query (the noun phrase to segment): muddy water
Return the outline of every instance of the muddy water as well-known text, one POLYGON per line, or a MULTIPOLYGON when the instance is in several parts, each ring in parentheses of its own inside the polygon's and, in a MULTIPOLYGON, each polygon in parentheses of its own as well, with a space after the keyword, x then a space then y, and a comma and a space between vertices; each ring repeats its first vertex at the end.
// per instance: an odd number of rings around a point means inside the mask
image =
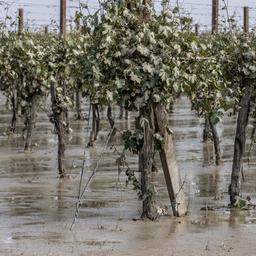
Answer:
MULTIPOLYGON (((170 121, 174 136, 177 156, 189 199, 190 216, 176 220, 170 216, 161 218, 157 223, 139 221, 141 206, 131 186, 125 187, 125 174, 118 175, 115 160, 117 156, 112 149, 103 150, 109 130, 107 121, 102 119, 102 127, 97 144, 94 148, 84 150, 89 134, 88 124, 84 121, 75 121, 71 114, 71 126, 74 132, 69 136, 66 157, 66 163, 69 176, 66 180, 58 180, 56 168, 57 164, 56 157, 57 143, 56 136, 45 112, 40 112, 33 139, 35 146, 31 153, 23 153, 23 138, 19 134, 12 137, 2 135, 10 122, 10 115, 5 109, 3 98, 0 98, 0 255, 64 255, 212 255, 254 255, 256 247, 254 240, 256 233, 256 211, 231 211, 226 207, 222 207, 218 210, 205 212, 199 210, 204 206, 228 206, 227 188, 230 181, 230 175, 235 125, 235 117, 227 117, 219 126, 224 163, 221 167, 214 166, 213 147, 211 143, 202 144, 202 123, 190 109, 190 105, 186 98, 182 97, 178 101, 170 117, 170 121), (71 232, 69 228, 73 219, 82 162, 86 158, 84 184, 101 158, 97 172, 86 192, 79 214, 79 218, 71 232)), ((243 186, 244 195, 250 194, 254 201, 256 189, 255 159, 252 155, 249 165, 245 165, 245 182, 243 186)), ((162 172, 152 175, 158 191, 159 204, 170 206, 162 172)), ((122 130, 135 124, 124 120, 117 120, 117 126, 122 130)), ((137 158, 129 154, 128 159, 130 167, 137 168, 137 158)), ((120 141, 117 137, 109 143, 120 149, 120 141)), ((17 131, 21 131, 23 124, 19 122, 17 131)))

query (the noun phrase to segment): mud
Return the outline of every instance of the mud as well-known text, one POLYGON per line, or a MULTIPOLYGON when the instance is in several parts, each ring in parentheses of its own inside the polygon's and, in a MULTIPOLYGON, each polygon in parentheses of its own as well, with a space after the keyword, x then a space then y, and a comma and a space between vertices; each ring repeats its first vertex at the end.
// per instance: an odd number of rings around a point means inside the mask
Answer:
MULTIPOLYGON (((119 177, 115 161, 117 156, 109 146, 105 152, 103 150, 109 130, 109 125, 105 117, 102 121, 102 129, 95 147, 83 150, 89 139, 89 129, 86 121, 77 121, 71 116, 71 126, 74 132, 69 136, 66 157, 66 163, 69 174, 67 179, 58 180, 56 152, 57 148, 56 136, 45 112, 40 112, 33 138, 34 147, 31 153, 23 152, 24 141, 21 135, 22 121, 18 122, 18 134, 10 137, 6 136, 5 132, 10 120, 10 116, 4 105, 4 100, 1 95, 0 100, 0 255, 51 256, 82 255, 136 255, 140 256, 149 255, 187 256, 191 255, 255 255, 256 212, 231 210, 227 207, 229 200, 227 190, 230 180, 235 124, 235 117, 226 117, 218 127, 220 135, 224 164, 219 167, 214 166, 213 143, 202 143, 202 123, 190 109, 190 104, 184 96, 179 99, 169 119, 174 135, 177 156, 189 199, 190 214, 186 218, 176 219, 171 216, 165 216, 155 223, 139 221, 141 204, 131 186, 126 187, 125 182, 126 178, 124 172, 119 177), (70 228, 74 215, 80 175, 83 159, 86 158, 84 184, 94 169, 102 153, 102 157, 96 174, 85 194, 81 207, 78 220, 71 231, 70 228), (203 207, 218 207, 213 211, 199 211, 203 207)), ((244 167, 245 179, 243 186, 243 195, 249 194, 255 203, 256 179, 256 172, 255 152, 252 152, 249 163, 244 167)), ((152 174, 158 191, 158 198, 160 205, 170 206, 162 172, 152 174)), ((117 127, 123 129, 134 126, 134 122, 116 119, 117 127)), ((137 156, 128 155, 129 167, 137 168, 137 156)), ((120 140, 118 136, 109 143, 120 149, 120 140)), ((88 112, 88 106, 83 111, 88 112)))

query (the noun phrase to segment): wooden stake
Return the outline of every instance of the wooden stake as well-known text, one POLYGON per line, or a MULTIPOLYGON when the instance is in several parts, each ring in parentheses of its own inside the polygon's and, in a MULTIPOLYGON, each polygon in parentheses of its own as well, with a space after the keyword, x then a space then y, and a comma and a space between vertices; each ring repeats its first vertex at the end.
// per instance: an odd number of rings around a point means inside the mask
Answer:
POLYGON ((184 186, 185 182, 182 182, 176 158, 172 137, 172 133, 168 125, 168 115, 164 106, 159 104, 154 108, 156 121, 156 126, 159 133, 164 139, 164 144, 160 152, 160 157, 162 164, 164 174, 168 192, 174 216, 178 217, 186 215, 188 210, 187 200, 185 195, 184 186))
POLYGON ((219 0, 212 0, 212 33, 216 33, 218 32, 218 28, 219 22, 218 23, 219 17, 219 0))
POLYGON ((75 21, 76 26, 76 30, 79 31, 80 29, 80 25, 81 21, 80 17, 77 17, 75 21))
MULTIPOLYGON (((56 84, 58 83, 59 88, 63 88, 61 93, 64 98, 66 95, 66 87, 65 80, 63 77, 63 72, 60 72, 58 79, 57 77, 57 83, 55 83, 51 83, 51 96, 52 108, 54 120, 55 128, 58 135, 58 166, 60 178, 64 178, 66 174, 65 171, 65 134, 67 131, 69 127, 68 126, 68 114, 66 109, 65 108, 58 105, 57 96, 58 92, 56 88, 56 84)), ((65 37, 66 31, 66 0, 60 0, 60 35, 64 37, 65 37)))
POLYGON ((44 31, 45 34, 48 34, 48 26, 45 26, 44 31))
POLYGON ((66 3, 66 0, 60 0, 60 34, 65 36, 66 32, 66 5, 67 7, 66 3))
POLYGON ((22 35, 24 27, 24 10, 23 8, 19 8, 18 11, 18 34, 19 36, 22 35))
POLYGON ((199 31, 199 25, 197 24, 195 24, 195 34, 198 35, 199 31))
POLYGON ((249 7, 244 7, 244 31, 247 35, 249 32, 249 7))

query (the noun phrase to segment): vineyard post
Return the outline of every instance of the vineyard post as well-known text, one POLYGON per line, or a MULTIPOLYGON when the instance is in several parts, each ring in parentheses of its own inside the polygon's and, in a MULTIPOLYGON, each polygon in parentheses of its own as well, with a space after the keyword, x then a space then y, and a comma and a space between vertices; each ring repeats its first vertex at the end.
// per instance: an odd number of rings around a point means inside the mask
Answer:
POLYGON ((18 33, 19 37, 23 32, 24 26, 24 10, 23 8, 19 8, 18 11, 18 33))
MULTIPOLYGON (((75 94, 75 100, 77 116, 77 120, 81 120, 82 119, 81 102, 81 95, 80 91, 79 84, 77 84, 74 92, 75 94)), ((79 32, 80 28, 80 19, 78 16, 75 21, 76 25, 76 29, 77 33, 79 32)))
POLYGON ((67 7, 66 2, 66 0, 60 0, 60 34, 64 36, 65 36, 66 32, 66 5, 67 7))
MULTIPOLYGON (((63 75, 63 71, 58 71, 57 76, 57 82, 51 84, 51 96, 53 116, 55 128, 56 131, 58 136, 58 169, 60 177, 61 178, 65 177, 65 166, 64 162, 65 158, 65 138, 67 119, 67 112, 66 107, 63 107, 59 101, 59 99, 58 94, 60 94, 61 93, 57 91, 56 86, 59 86, 62 90, 61 95, 59 95, 62 99, 62 97, 65 98, 66 94, 66 87, 64 79, 62 75, 63 75)), ((66 31, 66 0, 60 0, 60 40, 62 40, 62 37, 65 37, 66 31)))
POLYGON ((188 210, 188 204, 184 189, 185 181, 182 182, 180 172, 179 170, 175 152, 174 145, 172 137, 172 132, 169 127, 168 114, 166 107, 162 104, 158 103, 154 107, 156 127, 157 132, 161 135, 164 140, 164 142, 159 152, 167 188, 174 216, 178 217, 186 215, 188 210))
MULTIPOLYGON (((218 24, 219 6, 219 0, 212 0, 212 34, 217 33, 218 31, 218 24)), ((206 115, 204 119, 205 119, 203 134, 203 142, 206 142, 211 136, 209 120, 208 116, 206 115)))
POLYGON ((79 31, 80 29, 80 23, 81 21, 79 17, 77 17, 75 21, 76 25, 76 30, 79 31))
POLYGON ((44 29, 44 33, 47 34, 48 34, 48 26, 45 26, 44 29))
MULTIPOLYGON (((210 116, 207 116, 205 122, 204 138, 207 138, 208 136, 208 129, 209 127, 213 137, 213 138, 215 153, 215 161, 216 165, 220 165, 222 162, 221 152, 220 147, 220 141, 218 133, 216 128, 216 124, 213 123, 210 116)), ((213 34, 218 33, 219 23, 219 0, 212 0, 212 32, 213 34)))
POLYGON ((198 35, 199 31, 199 24, 195 24, 195 34, 198 35))
POLYGON ((243 30, 244 28, 244 33, 248 34, 249 32, 249 7, 244 7, 244 23, 243 30))
MULTIPOLYGON (((64 42, 65 40, 67 28, 67 0, 60 0, 60 35, 64 38, 64 42)), ((70 132, 69 131, 69 125, 68 110, 65 110, 65 115, 64 119, 66 124, 66 131, 70 132)), ((66 85, 64 80, 60 81, 62 85, 63 89, 63 96, 66 96, 67 92, 67 90, 66 85)))
POLYGON ((219 17, 219 0, 212 0, 212 33, 214 33, 218 32, 218 28, 219 22, 218 23, 219 17))
MULTIPOLYGON (((18 95, 17 88, 13 88, 12 97, 11 96, 12 114, 12 118, 11 122, 10 131, 14 133, 16 129, 17 115, 19 108, 18 95)), ((24 12, 23 8, 19 8, 18 11, 18 34, 19 38, 21 36, 23 32, 24 22, 24 12)))
MULTIPOLYGON (((64 163, 65 155, 65 131, 66 127, 64 126, 68 124, 68 114, 67 110, 62 108, 60 113, 59 115, 58 126, 59 133, 58 131, 59 141, 58 153, 59 157, 58 161, 59 169, 60 176, 63 177, 65 176, 65 167, 64 163)), ((60 35, 64 38, 65 38, 66 32, 66 0, 60 0, 60 35)), ((62 88, 62 96, 65 97, 66 95, 66 85, 64 80, 63 77, 60 77, 60 81, 59 82, 62 88)))

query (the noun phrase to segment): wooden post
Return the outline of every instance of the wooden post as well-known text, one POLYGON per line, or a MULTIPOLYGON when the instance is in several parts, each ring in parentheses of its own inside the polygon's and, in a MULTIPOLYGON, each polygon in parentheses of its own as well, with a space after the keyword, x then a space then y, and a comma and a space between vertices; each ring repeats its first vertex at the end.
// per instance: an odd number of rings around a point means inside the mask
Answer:
POLYGON ((244 30, 244 33, 248 34, 249 32, 249 7, 244 7, 244 28, 243 26, 244 30))
POLYGON ((64 36, 65 36, 66 32, 66 5, 67 7, 66 2, 66 0, 60 0, 60 34, 64 36))
POLYGON ((212 33, 216 33, 218 32, 218 28, 219 22, 218 23, 219 17, 219 0, 212 0, 212 33))
MULTIPOLYGON (((12 111, 12 119, 11 124, 10 131, 14 133, 15 132, 16 128, 17 117, 19 109, 19 99, 18 95, 17 88, 13 88, 11 99, 12 111)), ((18 36, 21 36, 23 32, 24 24, 24 10, 23 8, 19 8, 18 11, 18 36)))
POLYGON ((24 26, 24 10, 23 8, 19 8, 18 11, 18 33, 19 37, 23 32, 24 26))
MULTIPOLYGON (((56 131, 58 135, 58 167, 60 178, 64 178, 66 174, 65 171, 65 133, 67 132, 68 128, 68 120, 67 116, 68 116, 66 108, 58 104, 58 99, 57 95, 60 94, 64 97, 66 96, 66 87, 65 80, 63 76, 63 72, 60 72, 60 74, 58 74, 57 81, 56 83, 52 82, 51 87, 51 97, 53 116, 56 131), (57 86, 63 90, 61 92, 57 91, 56 86, 57 86)), ((60 0, 60 35, 64 37, 65 37, 66 31, 66 0, 60 0)))
POLYGON ((199 25, 197 24, 195 24, 195 34, 198 35, 199 31, 199 25))
MULTIPOLYGON (((77 120, 81 120, 82 119, 81 102, 81 95, 80 88, 79 84, 77 84, 74 92, 75 96, 76 109, 77 115, 77 120)), ((77 16, 75 20, 76 30, 77 34, 80 30, 80 17, 77 16)))
POLYGON ((184 187, 185 182, 182 182, 176 158, 172 137, 172 133, 169 128, 168 121, 168 116, 167 112, 165 108, 162 104, 157 104, 154 109, 156 121, 156 127, 159 133, 164 139, 164 143, 160 151, 160 157, 162 165, 166 183, 169 196, 174 216, 180 217, 186 215, 188 210, 188 206, 186 197, 184 187))
POLYGON ((44 31, 45 34, 48 34, 48 26, 45 26, 44 31))
POLYGON ((81 26, 80 27, 81 20, 78 16, 75 20, 76 28, 77 31, 79 31, 81 26))

